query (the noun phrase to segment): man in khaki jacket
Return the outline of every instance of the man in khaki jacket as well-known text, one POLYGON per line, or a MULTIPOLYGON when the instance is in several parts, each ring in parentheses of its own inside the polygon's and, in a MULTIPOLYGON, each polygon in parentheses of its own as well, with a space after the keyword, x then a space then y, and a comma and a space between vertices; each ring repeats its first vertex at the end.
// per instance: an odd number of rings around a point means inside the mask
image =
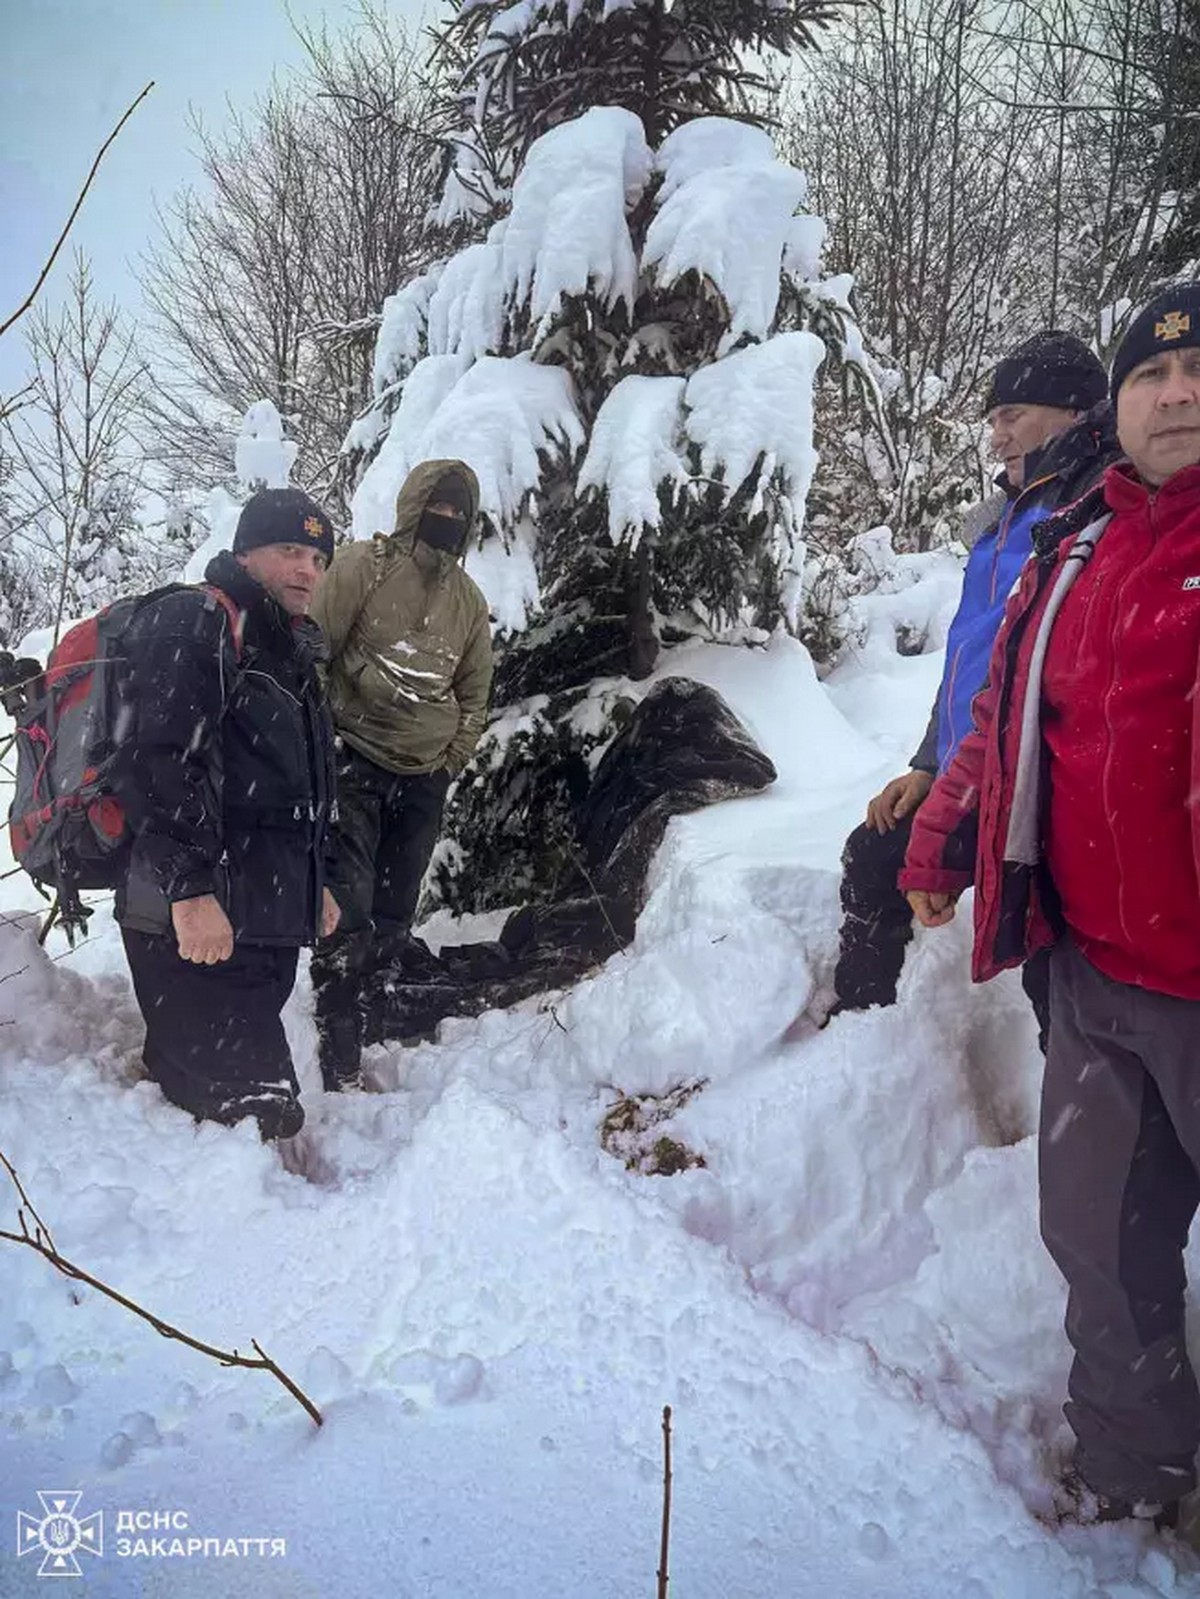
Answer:
POLYGON ((323 1081, 328 1090, 359 1086, 363 1029, 362 988, 369 970, 388 957, 409 933, 425 871, 437 839, 448 786, 466 767, 484 727, 493 671, 488 604, 461 564, 480 499, 475 473, 461 461, 435 460, 415 466, 397 497, 394 532, 341 549, 325 578, 312 614, 327 636, 331 656, 327 689, 338 739, 338 901, 343 915, 337 934, 319 948, 312 965, 323 1081))

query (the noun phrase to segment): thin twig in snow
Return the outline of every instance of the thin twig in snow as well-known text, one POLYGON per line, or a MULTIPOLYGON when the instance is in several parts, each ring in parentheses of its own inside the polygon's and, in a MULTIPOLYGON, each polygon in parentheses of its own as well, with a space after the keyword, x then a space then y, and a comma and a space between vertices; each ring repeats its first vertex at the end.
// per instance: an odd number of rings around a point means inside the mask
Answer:
POLYGON ((667 1599, 669 1580, 668 1568, 672 1479, 671 1470, 671 1406, 663 1407, 662 1423, 664 1458, 663 1483, 663 1499, 657 1595, 657 1599, 667 1599))
POLYGON ((32 1203, 11 1161, 0 1150, 0 1161, 17 1191, 19 1234, 0 1228, 0 1239, 27 1246, 41 1255, 64 1276, 92 1287, 149 1324, 164 1338, 182 1343, 216 1360, 224 1366, 267 1371, 300 1403, 318 1427, 324 1424, 320 1411, 291 1378, 267 1355, 255 1338, 250 1340, 258 1358, 241 1356, 237 1350, 227 1351, 199 1340, 168 1323, 81 1268, 59 1253, 48 1228, 32 1203))

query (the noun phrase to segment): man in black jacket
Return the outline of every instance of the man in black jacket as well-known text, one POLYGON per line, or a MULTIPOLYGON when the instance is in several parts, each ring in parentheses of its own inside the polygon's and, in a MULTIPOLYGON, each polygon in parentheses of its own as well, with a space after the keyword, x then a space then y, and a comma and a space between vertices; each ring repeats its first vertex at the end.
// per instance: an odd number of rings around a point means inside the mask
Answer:
POLYGON ((307 495, 287 489, 258 491, 242 510, 232 547, 209 563, 205 588, 170 592, 139 611, 126 634, 129 725, 123 734, 117 790, 133 833, 131 863, 116 906, 137 1000, 147 1027, 143 1063, 168 1098, 199 1118, 229 1123, 254 1115, 264 1139, 292 1136, 305 1120, 280 1014, 294 983, 299 948, 333 932, 339 911, 325 881, 334 806, 332 729, 316 670, 323 653, 323 635, 306 613, 334 549, 330 521, 307 495))
MULTIPOLYGON (((911 909, 896 885, 915 813, 971 723, 970 705, 986 678, 988 659, 1009 591, 1031 549, 1032 529, 1043 519, 1084 493, 1121 454, 1106 393, 1107 381, 1099 361, 1077 338, 1049 329, 1015 347, 993 372, 985 403, 993 456, 1003 463, 997 497, 980 508, 957 613, 948 638, 942 682, 926 733, 907 773, 890 781, 869 803, 865 822, 848 837, 842 861, 840 954, 834 977, 835 1001, 828 1014, 895 1003, 898 981, 913 928, 911 909)), ((1024 984, 1037 1016, 1043 1048, 1048 1026, 1047 969, 1043 959, 1025 967, 1024 984)))

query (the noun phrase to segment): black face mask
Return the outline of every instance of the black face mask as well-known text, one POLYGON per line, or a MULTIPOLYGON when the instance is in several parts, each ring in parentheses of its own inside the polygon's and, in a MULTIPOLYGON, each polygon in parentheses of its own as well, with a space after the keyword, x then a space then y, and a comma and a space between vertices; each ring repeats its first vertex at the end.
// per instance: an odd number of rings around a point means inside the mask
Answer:
POLYGON ((427 511, 420 518, 417 531, 418 538, 436 549, 458 556, 466 545, 467 527, 464 520, 427 511))

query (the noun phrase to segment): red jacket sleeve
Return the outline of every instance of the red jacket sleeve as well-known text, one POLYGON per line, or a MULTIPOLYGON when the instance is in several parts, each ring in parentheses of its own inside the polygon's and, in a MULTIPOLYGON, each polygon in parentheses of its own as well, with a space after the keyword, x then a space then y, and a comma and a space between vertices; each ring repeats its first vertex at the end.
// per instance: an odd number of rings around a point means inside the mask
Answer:
POLYGON ((978 786, 983 766, 984 736, 975 728, 963 738, 949 768, 939 777, 917 812, 898 883, 901 892, 916 890, 957 895, 970 886, 974 879, 973 860, 978 827, 978 786))
POLYGON ((959 745, 949 766, 939 775, 922 806, 917 810, 898 885, 901 891, 920 890, 928 892, 959 894, 973 882, 978 835, 978 810, 987 746, 999 696, 1008 632, 1015 601, 1010 601, 1010 609, 993 648, 987 682, 972 703, 973 726, 959 745))
POLYGON ((1029 559, 1010 597, 991 653, 987 681, 972 703, 973 726, 960 744, 948 767, 938 777, 925 801, 916 813, 904 865, 897 882, 901 891, 917 890, 957 894, 974 882, 979 833, 980 798, 989 751, 1005 733, 993 725, 1008 672, 1012 630, 1020 622, 1027 626, 1033 615, 1040 586, 1037 560, 1029 559))

